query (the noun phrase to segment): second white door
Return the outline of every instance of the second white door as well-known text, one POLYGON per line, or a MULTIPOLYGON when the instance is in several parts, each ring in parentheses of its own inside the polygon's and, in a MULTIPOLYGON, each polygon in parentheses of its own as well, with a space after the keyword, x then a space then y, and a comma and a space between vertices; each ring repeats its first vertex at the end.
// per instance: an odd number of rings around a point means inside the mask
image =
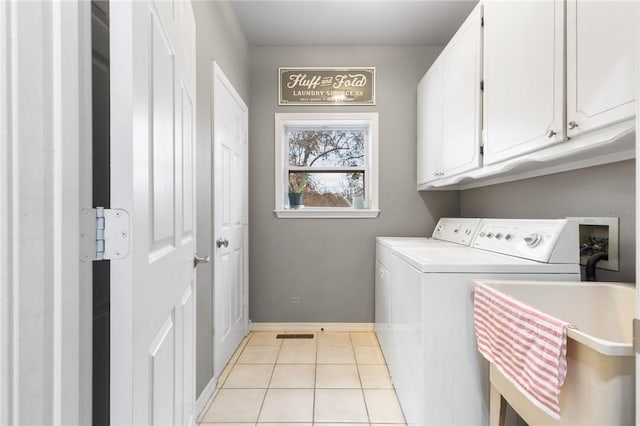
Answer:
POLYGON ((213 220, 215 260, 214 269, 214 376, 218 376, 248 331, 248 136, 248 109, 230 82, 216 63, 213 63, 213 97, 214 193, 214 215, 213 220))
POLYGON ((129 237, 129 244, 123 243, 110 262, 111 275, 110 298, 110 423, 114 425, 194 425, 195 377, 195 302, 194 257, 196 245, 196 198, 194 173, 196 74, 195 63, 196 53, 195 22, 190 1, 147 1, 119 2, 109 4, 110 35, 110 115, 111 207, 119 209, 112 214, 121 221, 129 221, 129 231, 112 232, 121 238, 129 237))

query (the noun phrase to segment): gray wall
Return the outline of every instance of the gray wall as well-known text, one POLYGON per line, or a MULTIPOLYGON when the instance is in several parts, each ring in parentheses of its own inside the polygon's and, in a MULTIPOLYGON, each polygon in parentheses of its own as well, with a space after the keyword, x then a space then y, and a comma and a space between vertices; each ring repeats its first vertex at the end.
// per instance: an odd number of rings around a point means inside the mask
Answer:
MULTIPOLYGON (((212 85, 211 80, 213 59, 217 62, 243 99, 247 104, 249 93, 249 47, 235 15, 228 2, 215 2, 195 1, 193 5, 196 22, 197 52, 197 144, 196 152, 197 184, 197 247, 199 255, 209 255, 213 253, 212 242, 212 209, 211 188, 212 176, 211 103, 212 85)), ((213 296, 212 263, 199 266, 197 273, 196 394, 200 395, 213 376, 213 296)))
POLYGON ((561 218, 569 216, 592 216, 619 217, 620 231, 619 251, 620 255, 620 272, 613 272, 597 269, 598 280, 635 282, 635 160, 621 162, 579 170, 470 190, 462 191, 460 197, 461 216, 466 217, 544 218, 561 218))
POLYGON ((418 193, 415 188, 416 164, 416 90, 418 82, 442 48, 428 47, 251 47, 250 156, 250 318, 255 322, 372 322, 374 311, 374 271, 375 237, 383 235, 404 236, 421 236, 430 233, 439 216, 456 216, 459 211, 459 194, 454 192, 438 192, 418 193), (276 219, 274 213, 274 112, 379 112, 379 194, 381 213, 377 219, 276 219), (375 66, 377 74, 377 105, 365 107, 307 106, 277 107, 277 66, 375 66))

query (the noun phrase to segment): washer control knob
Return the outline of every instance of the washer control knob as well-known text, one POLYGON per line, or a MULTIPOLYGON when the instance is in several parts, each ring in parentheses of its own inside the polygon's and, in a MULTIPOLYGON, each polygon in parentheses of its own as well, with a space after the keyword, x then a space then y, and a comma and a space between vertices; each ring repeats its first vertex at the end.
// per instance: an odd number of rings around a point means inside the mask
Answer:
POLYGON ((486 234, 487 238, 492 238, 494 234, 491 232, 490 232, 486 234))
POLYGON ((470 229, 466 229, 465 231, 465 235, 469 235, 471 234, 471 230, 470 229))
POLYGON ((512 234, 506 234, 505 237, 504 237, 506 241, 509 241, 513 238, 512 234))
POLYGON ((459 228, 455 228, 457 229, 454 229, 454 233, 456 233, 456 235, 459 231, 459 228))
POLYGON ((502 233, 497 233, 495 236, 495 238, 499 240, 502 239, 503 235, 502 233))
POLYGON ((540 242, 542 238, 539 234, 534 233, 525 237, 524 240, 527 246, 532 247, 533 247, 537 246, 540 242))
POLYGON ((479 236, 482 238, 484 238, 486 234, 484 233, 486 232, 480 232, 479 236))

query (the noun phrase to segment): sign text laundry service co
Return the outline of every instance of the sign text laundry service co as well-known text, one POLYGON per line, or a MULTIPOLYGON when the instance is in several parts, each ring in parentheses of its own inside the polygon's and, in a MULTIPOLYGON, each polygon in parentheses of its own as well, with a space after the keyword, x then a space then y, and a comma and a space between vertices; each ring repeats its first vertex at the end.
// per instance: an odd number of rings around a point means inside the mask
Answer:
POLYGON ((323 67, 312 68, 292 67, 279 67, 279 105, 325 105, 329 104, 348 105, 375 105, 375 67, 357 68, 345 68, 323 67))

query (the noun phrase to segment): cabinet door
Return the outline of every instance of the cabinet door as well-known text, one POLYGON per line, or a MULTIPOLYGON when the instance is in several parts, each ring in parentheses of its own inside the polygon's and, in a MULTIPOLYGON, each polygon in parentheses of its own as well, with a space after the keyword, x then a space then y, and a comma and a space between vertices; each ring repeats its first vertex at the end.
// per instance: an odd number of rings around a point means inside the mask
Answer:
POLYGON ((442 74, 443 84, 443 107, 441 171, 446 177, 477 168, 481 166, 480 147, 481 117, 482 99, 480 87, 482 70, 481 21, 482 6, 478 5, 463 24, 442 53, 443 61, 443 70, 442 74))
POLYGON ((418 87, 417 122, 417 181, 418 185, 438 179, 440 175, 440 148, 442 141, 442 108, 443 94, 441 57, 439 57, 422 79, 418 87))
POLYGON ((567 7, 567 108, 568 136, 573 136, 618 121, 633 117, 635 113, 636 83, 636 15, 637 3, 628 1, 568 1, 567 7))
POLYGON ((491 1, 484 3, 484 100, 483 104, 484 142, 484 164, 489 164, 543 148, 564 139, 563 101, 564 81, 564 2, 560 0, 550 1, 525 1, 511 2, 491 1))

